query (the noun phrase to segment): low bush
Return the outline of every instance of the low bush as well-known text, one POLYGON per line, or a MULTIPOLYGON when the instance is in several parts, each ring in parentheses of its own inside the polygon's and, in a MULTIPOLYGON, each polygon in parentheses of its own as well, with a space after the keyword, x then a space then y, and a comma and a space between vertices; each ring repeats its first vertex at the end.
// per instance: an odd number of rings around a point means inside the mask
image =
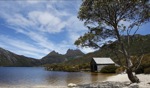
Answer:
POLYGON ((150 74, 150 68, 146 68, 145 70, 144 68, 144 73, 146 74, 150 74))
POLYGON ((126 68, 124 67, 119 67, 116 69, 116 73, 119 74, 125 72, 126 68))
POLYGON ((144 67, 142 66, 138 66, 140 67, 136 70, 135 71, 136 74, 139 74, 144 73, 144 67))
POLYGON ((150 63, 145 63, 141 64, 137 70, 134 72, 137 74, 145 73, 144 70, 148 68, 150 68, 150 63))
POLYGON ((100 72, 103 73, 115 73, 117 68, 119 67, 112 65, 108 66, 104 66, 101 70, 100 72))

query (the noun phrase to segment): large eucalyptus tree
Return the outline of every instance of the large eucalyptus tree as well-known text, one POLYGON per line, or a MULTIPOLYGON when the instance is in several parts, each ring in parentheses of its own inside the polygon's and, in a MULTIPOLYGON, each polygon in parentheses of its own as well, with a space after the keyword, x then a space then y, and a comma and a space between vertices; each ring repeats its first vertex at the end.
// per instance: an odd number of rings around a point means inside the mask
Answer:
POLYGON ((134 83, 136 82, 137 84, 139 81, 139 79, 132 73, 133 71, 133 64, 131 60, 131 56, 129 52, 128 51, 130 44, 132 43, 130 38, 134 36, 141 25, 146 23, 149 22, 150 18, 150 1, 148 0, 83 0, 78 14, 78 18, 82 21, 84 21, 85 25, 89 29, 87 33, 86 33, 78 39, 75 43, 77 45, 79 45, 83 47, 87 46, 96 48, 100 48, 101 42, 105 40, 105 43, 107 43, 106 41, 110 38, 115 38, 117 41, 118 47, 120 47, 120 50, 118 51, 122 52, 126 62, 124 65, 126 68, 129 80, 134 83), (127 39, 126 43, 123 42, 122 35, 126 35, 128 39, 127 39))

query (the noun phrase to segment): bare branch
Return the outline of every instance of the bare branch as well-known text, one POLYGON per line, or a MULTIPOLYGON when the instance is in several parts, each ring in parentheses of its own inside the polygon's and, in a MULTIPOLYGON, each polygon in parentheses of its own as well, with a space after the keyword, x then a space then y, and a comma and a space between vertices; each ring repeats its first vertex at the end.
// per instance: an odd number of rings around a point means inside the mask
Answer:
POLYGON ((132 68, 136 67, 135 68, 134 70, 137 70, 141 64, 142 60, 143 60, 144 54, 138 59, 137 58, 137 62, 135 64, 137 64, 137 67, 136 65, 132 68))
POLYGON ((118 50, 119 52, 123 54, 123 51, 122 50, 118 50))

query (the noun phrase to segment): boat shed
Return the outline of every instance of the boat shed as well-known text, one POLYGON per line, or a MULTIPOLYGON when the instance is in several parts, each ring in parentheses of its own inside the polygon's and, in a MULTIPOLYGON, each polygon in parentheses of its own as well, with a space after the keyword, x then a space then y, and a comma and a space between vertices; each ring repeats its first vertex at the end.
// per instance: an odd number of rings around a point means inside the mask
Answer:
POLYGON ((93 58, 92 59, 90 64, 91 66, 91 72, 100 72, 101 69, 105 66, 111 65, 115 65, 114 60, 113 62, 111 58, 103 58, 95 57, 93 58))

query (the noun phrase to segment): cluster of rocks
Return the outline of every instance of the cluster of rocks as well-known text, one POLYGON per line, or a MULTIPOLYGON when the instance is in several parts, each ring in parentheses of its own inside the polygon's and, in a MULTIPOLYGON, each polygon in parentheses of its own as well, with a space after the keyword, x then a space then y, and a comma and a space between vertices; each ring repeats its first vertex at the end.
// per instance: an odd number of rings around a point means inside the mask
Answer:
POLYGON ((121 88, 125 87, 125 84, 120 82, 111 82, 107 81, 109 82, 100 82, 88 84, 80 85, 76 88, 121 88))
POLYGON ((145 84, 141 83, 137 84, 138 83, 123 82, 116 82, 112 81, 109 81, 105 82, 99 82, 88 84, 77 85, 73 84, 71 87, 71 85, 67 87, 76 88, 150 88, 150 84, 146 83, 145 84))

